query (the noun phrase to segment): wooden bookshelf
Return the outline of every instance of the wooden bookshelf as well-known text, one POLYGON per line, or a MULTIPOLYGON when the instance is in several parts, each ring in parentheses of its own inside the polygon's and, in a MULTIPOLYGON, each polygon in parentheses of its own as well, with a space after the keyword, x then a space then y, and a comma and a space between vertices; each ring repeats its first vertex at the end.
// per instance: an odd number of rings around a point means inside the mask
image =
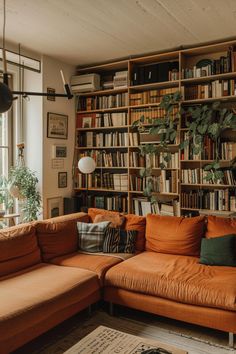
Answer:
MULTIPOLYGON (((77 142, 80 135, 90 131, 94 133, 125 132, 129 134, 133 132, 132 125, 134 114, 142 114, 145 110, 145 116, 150 112, 156 112, 160 105, 160 99, 156 102, 132 104, 136 99, 131 95, 146 94, 151 92, 159 98, 170 90, 180 91, 183 95, 179 107, 211 103, 219 101, 232 106, 236 101, 236 52, 235 55, 235 68, 231 65, 232 70, 226 71, 229 49, 236 44, 236 40, 222 42, 174 51, 170 51, 109 62, 78 68, 78 74, 95 73, 100 74, 102 83, 111 80, 118 71, 127 71, 127 85, 122 87, 100 89, 94 92, 79 93, 77 99, 100 99, 104 96, 108 97, 128 93, 128 103, 122 106, 107 108, 76 110, 78 119, 83 116, 112 114, 118 112, 124 112, 128 115, 126 124, 97 127, 93 126, 84 128, 76 126, 75 167, 79 158, 88 152, 93 154, 96 150, 107 153, 127 153, 127 167, 113 166, 114 167, 98 166, 94 173, 128 174, 128 188, 124 191, 107 188, 89 188, 89 192, 96 196, 96 193, 105 197, 113 192, 117 199, 119 194, 128 198, 125 212, 133 212, 133 199, 138 198, 143 199, 142 191, 131 190, 130 175, 139 176, 139 172, 144 167, 138 166, 134 167, 131 163, 131 153, 139 153, 138 144, 131 146, 131 144, 118 146, 79 146, 77 142), (227 80, 235 80, 235 93, 219 97, 204 97, 189 100, 185 98, 186 89, 193 86, 202 85, 212 85, 214 81, 220 82, 227 80), (166 62, 169 67, 168 77, 161 75, 163 79, 158 78, 148 81, 146 71, 150 70, 151 74, 155 74, 151 68, 157 65, 163 68, 166 62), (204 59, 212 62, 211 75, 207 69, 197 66, 204 59), (197 69, 201 71, 201 77, 186 77, 187 70, 192 70, 195 76, 197 69), (220 72, 213 72, 218 69, 220 60, 220 72), (139 79, 135 78, 136 73, 139 79)), ((223 216, 233 215, 234 211, 189 208, 185 208, 182 204, 182 195, 186 193, 200 191, 212 193, 219 190, 226 191, 231 190, 236 197, 236 186, 228 184, 213 184, 203 183, 193 184, 181 182, 181 173, 183 169, 201 168, 215 160, 207 159, 183 159, 179 151, 178 160, 178 168, 165 167, 167 178, 171 178, 171 171, 177 171, 177 193, 152 193, 169 202, 174 200, 180 202, 179 209, 181 214, 208 213, 223 216)), ((170 151, 174 154, 178 149, 179 143, 183 141, 185 132, 188 130, 180 118, 177 144, 169 144, 170 151)), ((154 176, 160 176, 162 171, 159 167, 155 167, 151 169, 154 176)), ((230 160, 221 159, 219 164, 225 168, 230 164, 230 160)), ((87 190, 77 185, 75 172, 75 179, 74 188, 76 192, 87 190)), ((158 147, 158 142, 151 140, 145 144, 152 142, 158 147)), ((148 128, 151 124, 144 124, 148 128)))

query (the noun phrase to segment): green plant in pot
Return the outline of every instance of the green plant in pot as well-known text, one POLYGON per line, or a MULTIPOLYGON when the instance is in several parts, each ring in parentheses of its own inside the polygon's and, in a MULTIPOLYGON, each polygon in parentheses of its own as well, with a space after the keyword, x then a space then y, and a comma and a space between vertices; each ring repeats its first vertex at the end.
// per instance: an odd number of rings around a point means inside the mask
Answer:
POLYGON ((10 170, 8 181, 8 189, 10 194, 14 197, 22 201, 23 221, 28 221, 37 220, 41 207, 41 197, 39 192, 37 188, 38 179, 35 173, 31 171, 27 166, 20 166, 12 167, 10 170))

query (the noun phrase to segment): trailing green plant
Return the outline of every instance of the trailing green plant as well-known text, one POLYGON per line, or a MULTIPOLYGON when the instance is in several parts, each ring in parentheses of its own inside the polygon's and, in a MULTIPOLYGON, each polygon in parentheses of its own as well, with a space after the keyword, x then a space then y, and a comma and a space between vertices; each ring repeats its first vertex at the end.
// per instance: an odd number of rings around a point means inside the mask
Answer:
MULTIPOLYGON (((157 144, 148 144, 140 145, 139 147, 141 155, 158 155, 162 152, 166 153, 163 158, 166 163, 170 162, 171 156, 170 150, 169 148, 169 144, 176 144, 176 139, 177 137, 179 120, 181 112, 177 107, 181 99, 181 94, 178 90, 173 94, 168 94, 163 96, 159 106, 161 108, 164 110, 164 117, 154 119, 152 118, 145 119, 143 115, 140 119, 135 121, 132 126, 133 129, 138 128, 139 132, 147 132, 152 135, 159 135, 159 140, 157 144)), ((147 182, 146 187, 143 194, 153 201, 157 199, 152 196, 153 190, 153 180, 151 175, 152 167, 151 165, 150 168, 144 168, 140 170, 140 177, 147 177, 147 182)), ((165 167, 165 163, 161 163, 160 166, 163 170, 165 167)))
POLYGON ((22 201, 23 205, 22 207, 23 215, 23 221, 28 221, 37 220, 38 214, 40 210, 41 206, 41 197, 39 192, 37 188, 38 179, 35 173, 31 171, 28 167, 24 166, 11 167, 8 180, 8 186, 10 193, 13 186, 15 193, 15 188, 17 188, 19 193, 15 196, 22 201))
POLYGON ((215 157, 214 161, 204 166, 204 170, 207 171, 205 179, 214 183, 221 181, 224 176, 224 174, 220 166, 220 146, 222 133, 228 129, 236 129, 236 116, 233 111, 224 107, 221 107, 221 102, 217 101, 209 105, 200 105, 188 108, 181 113, 186 117, 186 126, 188 130, 187 138, 180 144, 180 149, 184 149, 190 143, 194 154, 197 155, 204 149, 204 139, 207 135, 215 144, 215 157))
MULTIPOLYGON (((179 102, 181 101, 181 93, 178 91, 173 94, 168 94, 163 96, 159 107, 164 109, 164 118, 148 119, 143 116, 138 120, 133 123, 132 127, 137 129, 141 132, 147 132, 151 134, 160 136, 158 144, 153 143, 141 145, 139 147, 141 155, 159 155, 161 151, 166 153, 163 159, 166 162, 160 164, 160 168, 164 169, 166 165, 171 159, 169 144, 176 144, 176 139, 178 131, 181 114, 186 120, 186 126, 188 130, 188 135, 186 139, 178 145, 179 149, 183 150, 186 146, 190 144, 194 155, 198 155, 204 148, 204 138, 207 136, 215 142, 216 157, 214 161, 205 165, 204 169, 206 173, 205 179, 214 183, 221 181, 224 175, 220 165, 220 138, 223 132, 227 129, 236 129, 236 116, 234 111, 221 106, 221 103, 217 101, 209 105, 199 105, 180 110, 179 102)), ((148 168, 143 168, 140 172, 140 177, 146 177, 147 181, 144 193, 151 201, 158 199, 152 196, 153 191, 152 166, 148 168)), ((236 157, 231 163, 231 169, 236 163, 236 157)))

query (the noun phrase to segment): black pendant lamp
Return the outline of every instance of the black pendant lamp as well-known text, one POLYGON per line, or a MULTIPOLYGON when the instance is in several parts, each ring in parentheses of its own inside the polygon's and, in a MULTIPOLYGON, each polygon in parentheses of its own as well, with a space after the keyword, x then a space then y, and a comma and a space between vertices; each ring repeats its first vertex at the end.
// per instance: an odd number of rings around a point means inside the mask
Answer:
POLYGON ((55 93, 49 93, 41 92, 43 93, 35 92, 15 91, 11 91, 9 88, 8 84, 7 63, 6 59, 5 42, 5 38, 6 16, 6 0, 3 0, 3 46, 2 50, 3 66, 3 82, 0 82, 0 113, 3 113, 8 111, 11 107, 14 99, 18 98, 17 97, 13 97, 13 94, 27 96, 36 96, 65 97, 69 99, 73 98, 70 88, 68 84, 66 84, 62 70, 60 71, 64 87, 65 94, 55 93))

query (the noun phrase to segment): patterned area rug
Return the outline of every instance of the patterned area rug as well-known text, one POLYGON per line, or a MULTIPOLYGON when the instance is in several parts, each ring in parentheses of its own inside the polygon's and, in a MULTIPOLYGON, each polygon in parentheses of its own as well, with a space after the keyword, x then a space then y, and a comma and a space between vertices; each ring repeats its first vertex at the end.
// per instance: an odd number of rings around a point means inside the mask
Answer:
POLYGON ((188 324, 181 322, 129 309, 117 307, 116 316, 110 316, 106 311, 98 310, 94 310, 91 317, 84 311, 56 327, 13 353, 16 354, 61 354, 65 352, 87 335, 101 325, 141 337, 148 338, 185 350, 190 354, 236 354, 236 350, 228 347, 228 337, 226 333, 188 324))

